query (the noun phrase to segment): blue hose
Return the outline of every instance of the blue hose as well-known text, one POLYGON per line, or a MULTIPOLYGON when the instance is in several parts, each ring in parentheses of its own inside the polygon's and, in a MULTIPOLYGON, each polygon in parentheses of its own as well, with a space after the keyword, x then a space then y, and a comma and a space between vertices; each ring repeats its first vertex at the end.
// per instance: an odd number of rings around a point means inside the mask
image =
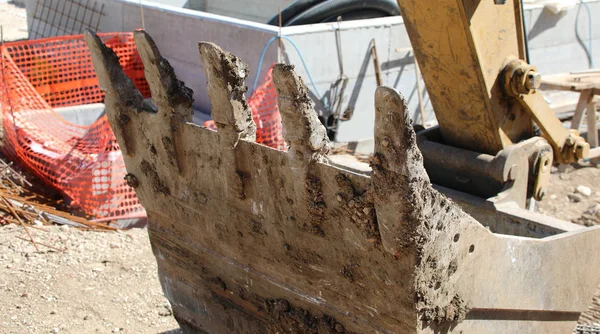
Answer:
POLYGON ((577 13, 575 25, 576 25, 575 30, 576 35, 581 42, 586 52, 589 59, 589 68, 594 68, 594 62, 592 50, 592 43, 593 39, 592 34, 592 16, 591 11, 588 4, 582 0, 580 0, 581 5, 580 6, 577 13), (588 26, 589 30, 588 35, 589 33, 589 40, 587 48, 579 34, 579 25, 578 27, 579 19, 579 15, 581 10, 581 6, 585 7, 587 11, 588 15, 589 22, 588 26))
MULTIPOLYGON (((286 36, 281 36, 281 38, 285 39, 293 46, 299 56, 305 70, 310 83, 314 90, 315 95, 317 96, 324 105, 326 109, 330 109, 323 100, 323 96, 319 92, 301 52, 293 40, 286 36)), ((255 91, 257 86, 263 61, 267 50, 271 43, 279 38, 279 36, 273 36, 265 45, 263 48, 260 56, 254 81, 252 91, 249 96, 255 91)))

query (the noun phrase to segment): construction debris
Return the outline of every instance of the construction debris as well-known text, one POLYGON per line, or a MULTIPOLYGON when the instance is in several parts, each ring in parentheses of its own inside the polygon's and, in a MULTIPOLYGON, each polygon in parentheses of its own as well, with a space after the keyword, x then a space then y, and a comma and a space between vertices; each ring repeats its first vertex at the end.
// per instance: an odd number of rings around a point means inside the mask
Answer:
POLYGON ((47 226, 54 224, 86 230, 99 230, 104 231, 116 229, 105 224, 92 222, 82 217, 78 217, 57 209, 49 205, 51 201, 32 192, 33 185, 23 174, 12 168, 12 162, 8 163, 0 158, 0 225, 13 224, 21 226, 28 238, 16 237, 32 243, 38 252, 41 246, 62 252, 67 251, 45 243, 37 242, 30 231, 32 229, 45 231, 47 226), (46 204, 39 203, 40 199, 45 199, 46 204))
MULTIPOLYGON (((103 95, 91 71, 91 60, 82 35, 4 43, 0 46, 2 50, 0 78, 0 108, 3 118, 2 151, 5 157, 14 161, 61 194, 77 208, 91 216, 116 220, 146 217, 143 208, 139 205, 134 191, 123 179, 126 172, 119 147, 103 112, 103 95), (80 109, 67 109, 76 106, 80 109)), ((116 48, 130 79, 146 96, 150 94, 144 79, 143 68, 130 33, 102 34, 103 41, 116 48)))
POLYGON ((372 154, 368 154, 357 152, 357 151, 350 148, 348 143, 345 143, 345 144, 332 148, 330 154, 333 155, 351 155, 355 157, 358 161, 366 163, 370 163, 371 160, 373 156, 372 154))
POLYGON ((25 185, 31 187, 32 185, 28 180, 19 173, 12 168, 11 167, 13 163, 6 163, 4 160, 0 159, 0 177, 3 184, 3 188, 8 190, 11 193, 20 193, 25 185), (20 185, 16 184, 20 182, 20 185))

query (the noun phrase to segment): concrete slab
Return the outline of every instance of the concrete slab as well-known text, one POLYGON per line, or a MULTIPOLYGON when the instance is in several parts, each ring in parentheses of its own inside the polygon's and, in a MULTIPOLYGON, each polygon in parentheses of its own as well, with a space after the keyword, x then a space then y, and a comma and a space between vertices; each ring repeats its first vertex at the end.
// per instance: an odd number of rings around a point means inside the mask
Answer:
POLYGON ((97 103, 93 104, 81 105, 65 107, 58 108, 54 108, 54 111, 64 118, 68 122, 81 126, 89 126, 93 124, 97 119, 104 115, 105 109, 105 105, 102 103, 97 103))

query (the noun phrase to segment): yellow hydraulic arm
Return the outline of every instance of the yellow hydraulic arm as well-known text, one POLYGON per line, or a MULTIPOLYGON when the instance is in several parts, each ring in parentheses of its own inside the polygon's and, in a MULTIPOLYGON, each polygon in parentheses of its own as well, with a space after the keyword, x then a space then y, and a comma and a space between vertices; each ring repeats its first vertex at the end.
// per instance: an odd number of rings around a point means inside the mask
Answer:
POLYGON ((533 120, 537 124, 554 150, 555 161, 566 163, 587 157, 589 146, 577 133, 565 129, 537 91, 542 79, 535 68, 525 62, 525 47, 520 0, 397 0, 437 118, 444 141, 450 145, 482 153, 494 155, 506 147, 533 136, 533 120))

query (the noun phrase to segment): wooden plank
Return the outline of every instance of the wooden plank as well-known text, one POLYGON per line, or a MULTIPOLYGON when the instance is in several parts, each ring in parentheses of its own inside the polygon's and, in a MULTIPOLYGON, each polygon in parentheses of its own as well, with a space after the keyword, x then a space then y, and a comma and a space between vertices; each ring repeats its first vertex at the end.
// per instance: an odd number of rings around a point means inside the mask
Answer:
POLYGON ((600 89, 600 73, 579 74, 563 73, 552 75, 542 76, 542 89, 568 90, 573 91, 580 91, 588 89, 600 89))
POLYGON ((590 101, 587 106, 586 110, 587 118, 588 133, 587 140, 591 148, 594 148, 598 146, 598 132, 597 128, 596 109, 596 103, 590 101))
POLYGON ((580 127, 584 112, 586 108, 592 100, 593 96, 591 95, 591 91, 586 89, 586 90, 581 91, 579 100, 577 104, 571 125, 571 129, 578 130, 580 127))

